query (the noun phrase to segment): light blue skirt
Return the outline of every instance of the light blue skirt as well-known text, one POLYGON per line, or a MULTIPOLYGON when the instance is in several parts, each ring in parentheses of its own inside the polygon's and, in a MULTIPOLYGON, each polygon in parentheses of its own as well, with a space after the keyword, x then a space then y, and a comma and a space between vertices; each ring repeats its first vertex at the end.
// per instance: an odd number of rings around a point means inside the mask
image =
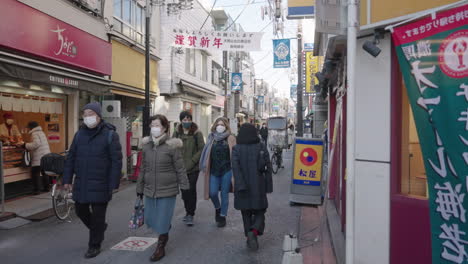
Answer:
POLYGON ((169 232, 174 211, 176 200, 176 196, 171 197, 157 198, 153 198, 145 196, 144 204, 145 208, 144 214, 145 220, 146 225, 154 231, 159 234, 165 234, 169 232))

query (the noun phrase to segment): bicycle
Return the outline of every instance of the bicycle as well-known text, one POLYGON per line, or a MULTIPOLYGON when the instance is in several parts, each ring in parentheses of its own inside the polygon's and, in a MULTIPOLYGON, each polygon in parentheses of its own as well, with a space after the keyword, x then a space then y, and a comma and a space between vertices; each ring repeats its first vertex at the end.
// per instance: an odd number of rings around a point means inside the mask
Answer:
POLYGON ((72 195, 71 191, 65 188, 63 182, 63 172, 65 164, 66 156, 66 151, 61 153, 54 153, 46 154, 41 160, 41 166, 45 174, 51 173, 53 174, 48 176, 56 176, 56 180, 53 180, 53 185, 51 190, 52 204, 55 216, 60 220, 63 221, 69 218, 71 210, 73 207, 73 203, 71 200, 72 195))
POLYGON ((282 148, 278 146, 276 146, 275 145, 273 154, 271 158, 272 170, 273 173, 276 174, 280 168, 283 168, 282 163, 283 163, 282 156, 282 148))

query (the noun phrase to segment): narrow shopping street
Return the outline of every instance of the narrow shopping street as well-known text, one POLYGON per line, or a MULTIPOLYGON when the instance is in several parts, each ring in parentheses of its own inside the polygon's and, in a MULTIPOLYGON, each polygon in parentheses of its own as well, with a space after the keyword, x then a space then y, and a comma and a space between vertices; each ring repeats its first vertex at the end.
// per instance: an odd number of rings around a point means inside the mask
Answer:
MULTIPOLYGON (((202 181, 198 180, 198 207, 196 212, 195 223, 193 227, 186 226, 181 220, 185 213, 180 197, 178 198, 167 250, 167 255, 160 263, 194 264, 211 263, 253 263, 257 264, 266 263, 281 263, 283 253, 282 248, 284 235, 297 232, 300 210, 299 206, 291 207, 288 200, 292 151, 284 152, 285 162, 285 168, 280 170, 278 174, 274 176, 274 193, 269 195, 269 207, 266 218, 266 226, 265 235, 259 238, 260 248, 258 252, 249 252, 246 246, 240 212, 233 208, 232 193, 230 201, 227 226, 223 228, 216 227, 214 220, 214 211, 211 201, 202 200, 202 181)), ((96 259, 88 260, 82 258, 87 248, 87 233, 85 228, 76 217, 69 223, 59 221, 54 217, 11 230, 0 230, 0 254, 5 264, 40 263, 148 263, 155 246, 141 252, 110 250, 112 246, 130 236, 147 237, 154 236, 150 231, 143 227, 135 232, 129 230, 127 226, 135 198, 135 184, 132 184, 115 194, 108 208, 107 221, 109 225, 103 245, 103 251, 96 259)))

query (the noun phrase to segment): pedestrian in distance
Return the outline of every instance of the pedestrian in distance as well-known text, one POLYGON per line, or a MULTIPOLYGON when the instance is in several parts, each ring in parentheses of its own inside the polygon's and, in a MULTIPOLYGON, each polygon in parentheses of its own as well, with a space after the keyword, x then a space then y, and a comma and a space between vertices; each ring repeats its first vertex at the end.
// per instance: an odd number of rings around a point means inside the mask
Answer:
POLYGON ((70 189, 73 183, 73 197, 76 213, 83 223, 89 230, 89 236, 88 249, 84 258, 92 258, 97 256, 101 250, 101 244, 104 239, 104 233, 107 228, 106 217, 106 212, 108 203, 112 198, 113 190, 118 189, 120 182, 122 167, 122 152, 119 137, 114 126, 102 120, 101 111, 101 104, 95 102, 84 105, 83 112, 84 123, 79 129, 75 135, 67 156, 63 178, 65 188, 70 189), (73 175, 75 175, 74 182, 73 181, 73 175))
POLYGON ((192 119, 192 114, 188 111, 184 111, 180 113, 179 118, 181 122, 174 133, 172 137, 181 139, 183 143, 183 148, 182 153, 187 174, 190 186, 190 190, 182 190, 182 198, 184 202, 186 213, 185 217, 183 219, 187 226, 193 226, 194 217, 197 203, 197 192, 196 188, 199 175, 199 162, 201 154, 205 144, 202 132, 198 130, 198 126, 192 119))
POLYGON ((156 115, 150 118, 151 136, 143 138, 142 157, 142 166, 141 173, 138 179, 136 188, 137 196, 144 199, 145 208, 144 215, 146 225, 154 231, 159 234, 158 241, 156 248, 149 261, 158 261, 165 256, 165 248, 169 238, 169 234, 177 196, 179 192, 179 188, 183 190, 189 190, 189 185, 184 164, 184 160, 181 151, 183 144, 181 139, 169 137, 169 131, 170 127, 167 118, 163 115, 156 115))
POLYGON ((28 143, 24 143, 23 147, 28 150, 31 154, 31 174, 33 182, 34 190, 34 194, 38 194, 42 191, 47 193, 49 190, 49 179, 48 175, 44 173, 40 166, 40 162, 42 157, 47 154, 51 152, 47 138, 41 127, 36 121, 30 121, 27 126, 30 131, 31 137, 32 141, 28 143))
POLYGON ((240 129, 237 139, 237 144, 233 149, 232 163, 234 176, 234 208, 241 211, 244 228, 244 233, 247 238, 247 246, 252 250, 256 250, 259 248, 257 237, 263 234, 265 226, 265 214, 268 207, 267 193, 272 193, 273 189, 272 176, 272 168, 267 148, 264 143, 261 143, 259 137, 257 136, 255 127, 251 124, 243 124, 240 129))
POLYGON ((210 198, 215 208, 215 220, 218 227, 222 227, 226 226, 226 219, 229 203, 229 194, 232 184, 232 174, 231 165, 232 149, 236 143, 236 139, 231 133, 228 119, 219 116, 213 124, 205 146, 202 152, 200 163, 200 171, 205 175, 205 199, 210 198), (221 200, 220 202, 219 195, 221 193, 221 200))
POLYGON ((260 136, 262 137, 264 144, 267 144, 268 136, 268 129, 266 125, 266 123, 263 123, 261 128, 260 131, 260 136))

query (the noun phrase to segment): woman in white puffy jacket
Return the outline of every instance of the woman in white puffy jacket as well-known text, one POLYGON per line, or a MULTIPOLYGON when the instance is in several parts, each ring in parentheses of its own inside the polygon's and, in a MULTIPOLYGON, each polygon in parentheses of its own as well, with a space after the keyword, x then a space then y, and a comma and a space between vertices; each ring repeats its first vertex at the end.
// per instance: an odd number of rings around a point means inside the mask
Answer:
POLYGON ((49 190, 49 179, 47 175, 42 172, 40 165, 41 158, 45 155, 51 153, 50 148, 46 136, 41 128, 38 123, 34 121, 30 121, 28 124, 28 128, 30 129, 31 138, 32 142, 25 144, 25 148, 31 153, 31 174, 34 186, 34 193, 38 195, 41 191, 48 192, 49 190))

